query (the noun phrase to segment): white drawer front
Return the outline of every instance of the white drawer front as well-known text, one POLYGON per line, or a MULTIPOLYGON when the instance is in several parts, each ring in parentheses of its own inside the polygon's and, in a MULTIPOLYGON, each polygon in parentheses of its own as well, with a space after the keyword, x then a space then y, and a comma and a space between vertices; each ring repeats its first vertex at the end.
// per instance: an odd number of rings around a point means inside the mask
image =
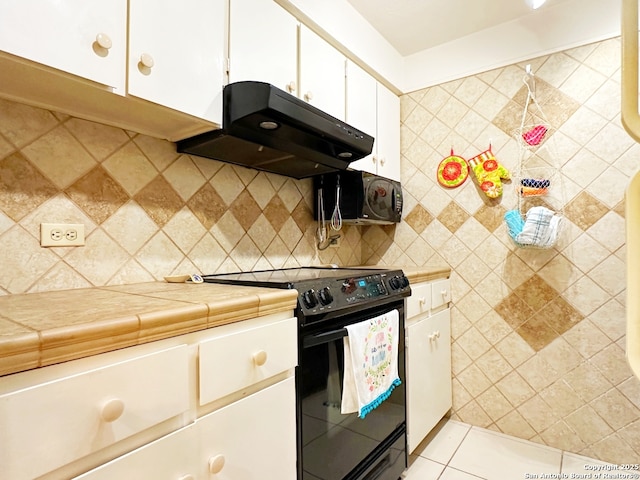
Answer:
POLYGON ((451 301, 451 296, 450 279, 444 279, 432 283, 432 295, 431 308, 434 309, 446 304, 451 301))
POLYGON ((295 317, 214 337, 199 343, 199 366, 200 406, 210 402, 294 367, 297 363, 297 320, 295 317))
POLYGON ((295 381, 292 376, 282 381, 224 407, 197 420, 195 425, 199 438, 201 479, 240 480, 260 479, 269 480, 296 480, 296 424, 295 401, 295 381), (217 475, 210 474, 219 470, 217 475))
POLYGON ((429 312, 431 305, 432 293, 431 288, 431 284, 427 283, 428 284, 422 284, 412 285, 411 288, 412 293, 410 297, 407 298, 407 307, 406 316, 408 319, 423 313, 429 312))
POLYGON ((118 458, 77 477, 73 480, 140 480, 145 479, 166 480, 197 479, 196 473, 198 469, 197 440, 193 426, 190 425, 118 458))
POLYGON ((155 353, 138 357, 0 396, 0 462, 4 477, 14 479, 31 479, 114 443, 188 410, 188 350, 185 344, 155 353))

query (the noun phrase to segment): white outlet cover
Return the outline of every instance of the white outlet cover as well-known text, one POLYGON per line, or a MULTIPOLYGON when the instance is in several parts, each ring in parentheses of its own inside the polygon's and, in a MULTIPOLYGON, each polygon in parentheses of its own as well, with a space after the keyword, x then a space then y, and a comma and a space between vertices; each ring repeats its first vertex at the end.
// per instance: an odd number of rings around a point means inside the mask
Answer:
POLYGON ((49 223, 42 223, 40 231, 40 244, 42 247, 63 246, 80 246, 85 245, 85 239, 84 224, 71 224, 49 223), (57 235, 53 234, 58 231, 57 235))

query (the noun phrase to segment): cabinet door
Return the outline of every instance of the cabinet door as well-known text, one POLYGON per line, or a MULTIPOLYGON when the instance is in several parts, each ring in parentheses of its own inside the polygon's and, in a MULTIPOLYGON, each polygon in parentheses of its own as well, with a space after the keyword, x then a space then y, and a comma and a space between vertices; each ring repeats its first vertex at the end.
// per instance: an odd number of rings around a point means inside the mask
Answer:
POLYGON ((300 31, 300 62, 299 66, 300 80, 300 90, 299 97, 329 114, 341 120, 345 120, 345 57, 338 51, 316 34, 301 24, 300 31))
POLYGON ((220 124, 222 116, 221 107, 221 96, 224 77, 224 57, 225 13, 224 0, 184 0, 179 3, 169 0, 130 0, 129 5, 129 78, 128 93, 143 99, 220 124))
POLYGON ((196 421, 196 427, 199 438, 200 452, 200 478, 214 478, 218 480, 260 480, 265 479, 296 480, 296 450, 295 385, 294 376, 278 383, 220 409, 196 421))
POLYGON ((269 83, 284 91, 297 95, 297 20, 284 9, 271 0, 230 0, 229 43, 229 83, 249 80, 269 83))
MULTIPOLYGON (((376 138, 377 123, 376 89, 377 82, 374 78, 353 62, 347 60, 346 91, 346 122, 356 128, 376 138)), ((365 171, 376 174, 377 170, 375 159, 376 139, 372 153, 368 156, 351 163, 349 168, 365 171)))
POLYGON ((156 480, 193 480, 197 478, 196 473, 198 464, 197 447, 197 440, 193 426, 192 424, 146 445, 75 478, 75 480, 151 479, 156 480))
POLYGON ((89 2, 82 0, 57 1, 53 0, 3 0, 0 4, 0 16, 2 23, 0 30, 0 50, 24 58, 112 87, 120 93, 124 95, 126 59, 126 50, 127 0, 113 0, 105 2, 89 2), (105 48, 97 44, 98 35, 105 48))
POLYGON ((427 317, 407 328, 407 344, 406 351, 407 373, 407 423, 409 452, 413 451, 452 406, 451 356, 450 333, 450 309, 446 309, 431 317, 427 317))
POLYGON ((376 143, 377 141, 377 152, 378 174, 382 176, 400 181, 400 101, 398 96, 382 85, 378 83, 377 90, 377 103, 378 107, 377 118, 378 121, 376 143))

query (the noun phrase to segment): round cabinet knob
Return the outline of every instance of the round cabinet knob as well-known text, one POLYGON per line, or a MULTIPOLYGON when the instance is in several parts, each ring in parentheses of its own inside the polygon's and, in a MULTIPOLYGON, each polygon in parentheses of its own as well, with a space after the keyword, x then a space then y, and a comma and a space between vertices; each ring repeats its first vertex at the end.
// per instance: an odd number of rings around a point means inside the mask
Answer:
POLYGON ((100 415, 102 419, 106 422, 113 422, 119 418, 120 418, 124 410, 124 402, 118 398, 114 398, 107 401, 103 403, 100 415))
POLYGON ((423 305, 426 303, 426 299, 425 297, 421 297, 419 300, 419 302, 422 306, 423 305))
POLYGON ((225 464, 225 459, 224 455, 220 454, 210 458, 208 463, 209 469, 209 473, 216 474, 220 472, 223 468, 225 464))
POLYGON ((304 99, 308 102, 309 102, 313 99, 313 95, 311 91, 309 91, 304 94, 304 99))
POLYGON ((381 157, 379 161, 380 161, 380 165, 383 166, 384 166, 386 161, 384 157, 381 157))
POLYGON ((296 82, 294 81, 290 81, 286 86, 286 88, 287 92, 292 93, 296 91, 296 82))
POLYGON ((445 289, 441 291, 441 295, 444 297, 446 297, 448 294, 448 290, 445 289))
POLYGON ((372 163, 375 164, 376 164, 378 159, 377 160, 377 156, 374 155, 370 158, 372 159, 372 163))
POLYGON ((268 357, 267 352, 263 350, 261 350, 253 354, 253 360, 256 366, 263 366, 266 362, 268 357))
POLYGON ((112 41, 108 35, 104 33, 98 33, 96 36, 96 42, 100 47, 105 49, 107 50, 111 48, 112 46, 112 41))
POLYGON ((139 63, 144 67, 151 69, 155 64, 153 57, 150 54, 146 53, 142 53, 140 57, 139 63))

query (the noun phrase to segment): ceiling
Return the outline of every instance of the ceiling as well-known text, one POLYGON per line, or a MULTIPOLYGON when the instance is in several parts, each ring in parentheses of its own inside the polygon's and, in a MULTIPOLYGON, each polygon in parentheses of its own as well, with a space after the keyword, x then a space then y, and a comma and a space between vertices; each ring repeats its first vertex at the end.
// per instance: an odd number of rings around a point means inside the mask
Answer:
MULTIPOLYGON (((403 57, 509 21, 528 15, 535 15, 537 12, 527 6, 523 0, 355 0, 347 0, 403 57)), ((569 0, 548 0, 538 11, 549 8, 569 0)))

